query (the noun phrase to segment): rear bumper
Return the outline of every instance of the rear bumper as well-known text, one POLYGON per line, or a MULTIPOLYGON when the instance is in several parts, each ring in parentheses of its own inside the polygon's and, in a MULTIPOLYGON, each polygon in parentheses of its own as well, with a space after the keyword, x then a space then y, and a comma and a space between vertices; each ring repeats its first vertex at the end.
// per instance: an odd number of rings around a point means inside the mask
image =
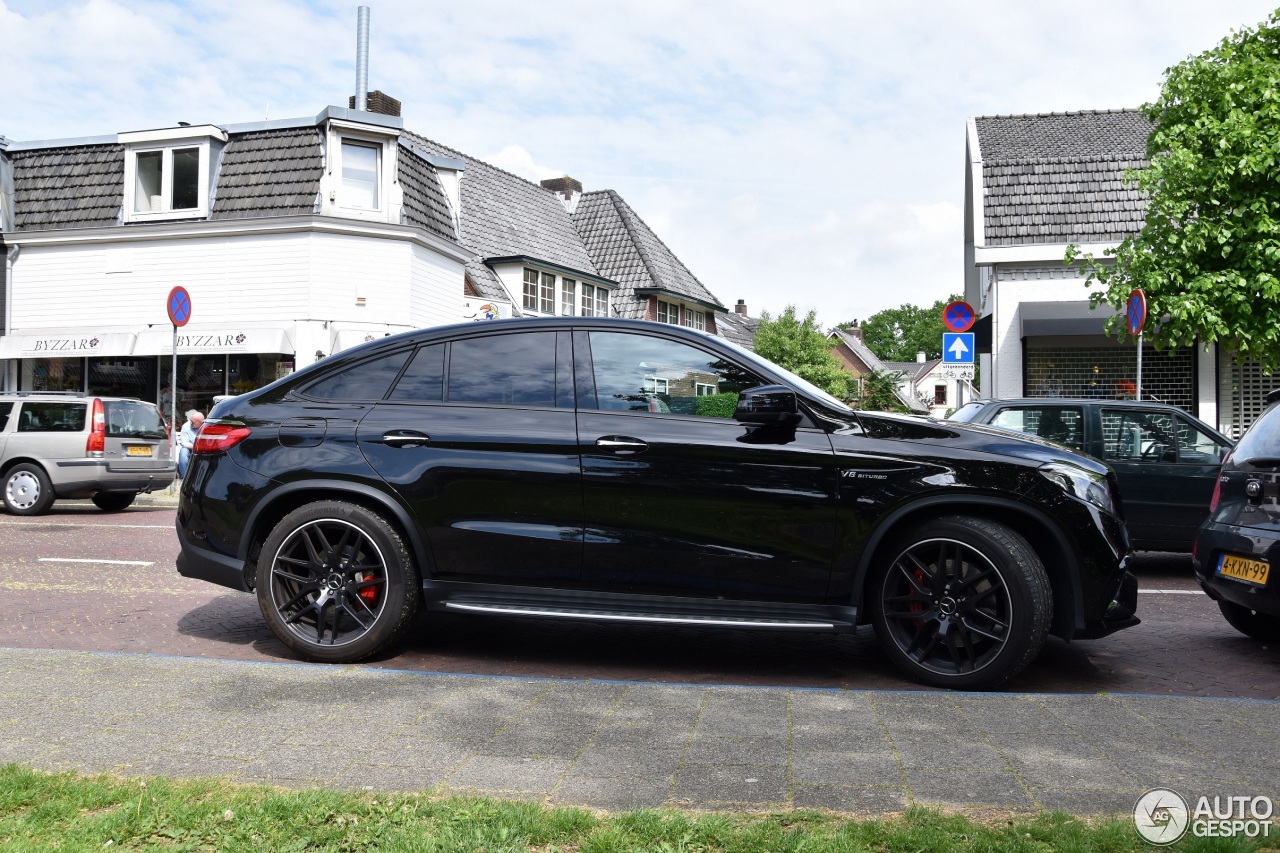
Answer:
POLYGON ((1280 616, 1280 570, 1276 567, 1280 559, 1280 538, 1265 531, 1218 524, 1210 522, 1202 526, 1197 536, 1193 568, 1197 582, 1214 601, 1226 601, 1270 616, 1280 616), (1223 552, 1269 563, 1271 568, 1266 586, 1260 586, 1217 575, 1219 558, 1223 552))
POLYGON ((213 551, 187 535, 179 520, 177 527, 177 533, 181 549, 176 561, 176 567, 179 574, 185 577, 206 581, 240 591, 248 592, 253 590, 247 584, 244 561, 233 557, 213 551))
POLYGON ((84 496, 99 492, 151 492, 169 487, 176 478, 176 465, 171 464, 149 468, 123 468, 104 460, 88 459, 71 462, 59 462, 50 473, 55 494, 61 498, 84 496))

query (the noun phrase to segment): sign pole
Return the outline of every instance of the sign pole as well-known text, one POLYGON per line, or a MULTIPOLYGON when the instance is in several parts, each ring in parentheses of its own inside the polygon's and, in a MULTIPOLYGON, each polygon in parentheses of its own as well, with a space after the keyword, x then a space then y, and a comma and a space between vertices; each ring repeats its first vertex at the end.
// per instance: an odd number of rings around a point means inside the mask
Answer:
POLYGON ((179 427, 176 420, 177 408, 177 351, 178 325, 172 325, 173 333, 171 353, 171 366, 172 370, 171 379, 171 430, 172 438, 171 457, 176 463, 178 451, 177 447, 179 427))
POLYGON ((1138 336, 1137 351, 1137 373, 1135 389, 1135 400, 1141 400, 1142 396, 1142 372, 1143 350, 1143 333, 1139 332, 1138 336))

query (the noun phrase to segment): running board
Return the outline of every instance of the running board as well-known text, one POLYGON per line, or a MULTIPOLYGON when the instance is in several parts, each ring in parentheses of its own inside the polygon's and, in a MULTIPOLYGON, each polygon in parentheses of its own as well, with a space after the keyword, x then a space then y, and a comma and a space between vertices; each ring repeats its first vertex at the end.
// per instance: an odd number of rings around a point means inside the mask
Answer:
POLYGON ((850 631, 857 623, 857 611, 850 606, 667 596, 618 594, 585 590, 536 588, 450 582, 428 580, 422 585, 427 609, 447 612, 621 623, 638 623, 757 629, 820 631, 850 631))

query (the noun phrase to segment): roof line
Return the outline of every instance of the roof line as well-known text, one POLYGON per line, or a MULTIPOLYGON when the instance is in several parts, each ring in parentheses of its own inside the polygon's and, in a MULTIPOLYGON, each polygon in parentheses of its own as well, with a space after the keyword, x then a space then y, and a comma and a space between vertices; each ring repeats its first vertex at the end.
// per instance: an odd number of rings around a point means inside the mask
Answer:
POLYGON ((615 211, 621 220, 630 240, 641 260, 651 281, 665 283, 663 279, 658 275, 654 266, 637 235, 635 228, 619 205, 620 197, 617 193, 611 190, 606 190, 607 196, 615 211))
MULTIPOLYGON (((642 244, 637 238, 636 231, 623 210, 619 207, 619 203, 644 226, 651 236, 666 250, 669 255, 699 287, 717 301, 718 309, 728 311, 727 307, 718 303, 718 299, 684 263, 676 253, 670 249, 661 238, 614 190, 602 190, 608 195, 634 244, 652 280, 656 282, 665 281, 656 274, 651 261, 642 244)), ((663 287, 673 293, 679 293, 667 287, 663 287)))
POLYGON ((17 141, 11 142, 5 153, 12 153, 29 150, 49 149, 111 145, 119 145, 117 135, 111 135, 95 136, 49 140, 17 141))
POLYGON ((1070 116, 1141 113, 1141 108, 1117 108, 1115 109, 1098 109, 1017 114, 999 114, 974 116, 975 119, 1002 118, 1038 118, 1070 116))

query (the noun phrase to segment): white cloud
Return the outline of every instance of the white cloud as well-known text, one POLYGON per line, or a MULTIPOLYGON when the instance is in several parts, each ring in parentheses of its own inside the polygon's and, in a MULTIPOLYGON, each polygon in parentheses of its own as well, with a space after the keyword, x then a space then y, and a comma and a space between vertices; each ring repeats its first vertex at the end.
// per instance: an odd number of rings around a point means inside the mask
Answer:
MULTIPOLYGON (((1164 68, 1213 45, 1231 28, 1265 19, 1272 7, 1261 0, 1157 0, 1047 2, 927 0, 875 4, 828 0, 781 4, 762 0, 546 0, 540 4, 506 0, 441 6, 410 0, 372 0, 370 85, 403 100, 407 127, 535 181, 568 173, 591 189, 616 188, 723 303, 745 297, 752 309, 817 308, 827 324, 908 302, 929 303, 958 290, 961 282, 964 119, 973 115, 1135 106, 1156 96, 1164 68)), ((354 85, 356 3, 336 0, 224 0, 216 4, 159 0, 1 0, 0 133, 16 140, 82 136, 190 122, 228 123, 274 117, 314 115, 327 104, 344 104, 354 85)))

